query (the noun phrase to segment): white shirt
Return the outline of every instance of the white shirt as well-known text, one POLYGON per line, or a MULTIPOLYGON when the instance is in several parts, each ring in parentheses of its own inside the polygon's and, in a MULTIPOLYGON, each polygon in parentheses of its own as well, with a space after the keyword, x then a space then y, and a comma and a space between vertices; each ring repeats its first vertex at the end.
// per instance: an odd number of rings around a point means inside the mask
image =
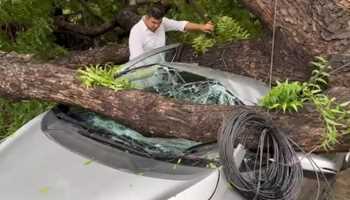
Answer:
POLYGON ((160 47, 165 46, 166 39, 165 34, 166 31, 184 31, 185 26, 189 21, 178 21, 170 19, 163 17, 162 21, 158 29, 154 32, 150 31, 147 27, 144 22, 144 16, 138 23, 133 26, 130 32, 129 39, 129 49, 130 55, 129 59, 132 59, 142 54, 147 51, 160 47))

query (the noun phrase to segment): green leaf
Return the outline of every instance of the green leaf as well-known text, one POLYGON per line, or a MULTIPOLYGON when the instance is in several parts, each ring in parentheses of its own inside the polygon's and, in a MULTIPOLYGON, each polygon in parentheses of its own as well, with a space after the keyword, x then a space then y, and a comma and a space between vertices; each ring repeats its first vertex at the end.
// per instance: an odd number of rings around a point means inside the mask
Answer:
POLYGON ((41 193, 46 194, 48 193, 50 188, 46 186, 39 189, 40 194, 41 193))
POLYGON ((323 80, 325 79, 320 78, 316 78, 315 80, 322 83, 327 84, 328 84, 327 81, 323 80))
POLYGON ((348 102, 344 102, 339 105, 342 107, 348 107, 346 106, 350 105, 350 101, 346 101, 348 102))
POLYGON ((84 165, 89 165, 93 163, 93 161, 92 160, 88 160, 84 162, 84 165))
POLYGON ((272 109, 276 108, 280 106, 281 105, 277 103, 275 104, 274 104, 268 108, 272 109))
POLYGON ((285 102, 282 106, 283 112, 285 112, 287 108, 287 104, 285 102))
POLYGON ((327 123, 335 126, 340 126, 344 124, 338 123, 328 118, 324 118, 324 119, 327 123))
POLYGON ((296 104, 294 104, 291 105, 297 113, 298 109, 298 108, 296 104))
POLYGON ((330 111, 337 114, 345 114, 345 112, 338 109, 332 109, 328 110, 330 111))

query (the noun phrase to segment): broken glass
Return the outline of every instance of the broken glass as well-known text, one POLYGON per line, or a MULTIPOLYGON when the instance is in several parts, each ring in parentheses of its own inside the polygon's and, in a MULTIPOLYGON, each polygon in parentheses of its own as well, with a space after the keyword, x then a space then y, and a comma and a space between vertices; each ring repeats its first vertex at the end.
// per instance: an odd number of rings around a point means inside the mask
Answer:
MULTIPOLYGON (((217 81, 208 79, 197 75, 185 72, 180 72, 172 68, 155 65, 150 67, 134 69, 123 76, 127 77, 137 88, 157 93, 160 95, 182 101, 186 101, 198 104, 210 104, 231 105, 235 105, 239 103, 239 100, 227 90, 226 90, 224 86, 217 81)), ((189 140, 180 138, 156 138, 146 137, 135 131, 112 120, 100 116, 92 112, 87 112, 82 115, 84 121, 95 129, 103 129, 113 134, 112 135, 111 139, 126 138, 138 145, 142 145, 147 152, 154 155, 164 154, 171 155, 174 157, 181 155, 185 150, 200 144, 199 142, 189 140)))
POLYGON ((145 89, 152 90, 162 96, 173 98, 177 100, 190 102, 198 104, 207 104, 230 105, 234 105, 239 104, 239 100, 219 82, 215 80, 206 79, 205 77, 201 77, 197 75, 184 72, 179 72, 174 69, 166 67, 160 67, 155 70, 152 76, 148 78, 152 84, 145 87, 145 89))

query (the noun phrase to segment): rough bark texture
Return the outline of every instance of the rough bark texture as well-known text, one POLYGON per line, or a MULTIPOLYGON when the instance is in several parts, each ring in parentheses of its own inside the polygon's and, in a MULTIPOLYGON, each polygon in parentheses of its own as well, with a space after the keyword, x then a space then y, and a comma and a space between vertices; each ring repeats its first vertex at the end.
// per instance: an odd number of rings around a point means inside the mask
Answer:
POLYGON ((340 54, 349 51, 350 33, 350 14, 347 1, 337 0, 322 0, 314 1, 292 0, 276 0, 272 1, 268 0, 243 0, 244 4, 266 24, 271 29, 273 25, 274 6, 277 2, 276 17, 276 26, 283 34, 289 46, 301 45, 304 49, 312 55, 318 55, 322 54, 329 55, 340 54))
MULTIPOLYGON (((306 67, 314 55, 319 55, 331 56, 331 60, 336 60, 334 67, 341 66, 339 58, 341 57, 343 64, 350 61, 349 43, 350 41, 350 14, 347 1, 337 0, 303 1, 283 0, 270 1, 266 0, 243 0, 243 4, 255 14, 260 17, 265 26, 272 30, 274 13, 274 7, 276 2, 276 24, 277 30, 275 44, 274 66, 272 76, 276 80, 288 78, 299 80, 305 80, 311 72, 311 68, 306 67)), ((213 49, 210 53, 196 58, 190 53, 186 53, 184 60, 190 60, 202 63, 219 68, 226 68, 226 70, 235 72, 239 70, 245 74, 262 80, 266 80, 268 76, 271 52, 271 34, 258 41, 240 42, 227 47, 213 49), (218 62, 221 62, 218 67, 218 62)), ((94 35, 103 33, 115 25, 119 25, 124 30, 128 31, 140 18, 132 7, 120 11, 113 20, 98 27, 81 27, 63 21, 59 27, 80 33, 94 35)), ((109 61, 114 59, 104 59, 109 61)))
POLYGON ((53 61, 51 62, 53 63, 74 69, 78 68, 84 65, 91 64, 103 64, 108 63, 121 64, 127 62, 129 59, 129 51, 127 45, 114 44, 113 45, 109 45, 98 48, 91 49, 83 51, 78 51, 72 52, 68 55, 66 56, 53 61))
POLYGON ((272 77, 272 81, 289 79, 292 80, 307 80, 310 75, 312 69, 309 64, 313 56, 320 55, 326 56, 330 58, 332 66, 336 69, 347 64, 349 65, 340 71, 336 71, 331 79, 331 85, 336 86, 345 86, 349 84, 349 73, 343 74, 344 70, 350 69, 350 16, 349 5, 346 1, 332 0, 310 1, 278 0, 273 1, 263 0, 243 0, 244 5, 260 18, 265 26, 271 30, 273 29, 274 6, 277 2, 276 11, 276 33, 274 54, 274 62, 272 74, 269 73, 271 56, 271 34, 267 34, 263 38, 256 41, 244 41, 212 49, 206 54, 199 56, 194 56, 193 51, 187 48, 182 59, 184 61, 200 63, 202 65, 249 76, 263 81, 268 82, 270 74, 272 77))
MULTIPOLYGON (((209 67, 247 76, 260 80, 267 83, 269 81, 270 59, 270 43, 262 40, 250 41, 243 41, 229 44, 212 48, 206 53, 202 55, 197 55, 191 47, 185 46, 178 61, 184 62, 197 63, 203 66, 209 67)), ((111 62, 117 64, 121 64, 128 61, 129 55, 128 48, 124 45, 114 44, 103 47, 91 49, 89 50, 73 52, 67 56, 54 61, 56 64, 68 66, 71 68, 76 68, 82 65, 89 64, 101 64, 111 62)), ((291 56, 281 55, 286 53, 282 51, 277 53, 273 69, 272 78, 273 83, 277 80, 286 80, 284 79, 303 81, 307 80, 310 76, 312 68, 306 68, 305 65, 309 65, 310 58, 301 60, 291 56)))
MULTIPOLYGON (((272 118, 276 126, 281 128, 306 151, 313 150, 320 145, 324 131, 323 124, 318 113, 311 108, 305 109, 299 113, 288 114, 276 113, 268 113, 255 107, 193 105, 182 102, 176 102, 153 94, 140 91, 127 91, 115 92, 105 89, 92 89, 82 87, 76 79, 74 70, 51 64, 33 64, 28 57, 20 59, 15 55, 7 54, 0 54, 0 96, 9 96, 13 98, 30 98, 47 100, 82 106, 111 117, 128 126, 148 135, 154 136, 187 138, 200 141, 211 141, 216 139, 218 130, 225 118, 234 113, 244 109, 252 110, 272 118)), ((332 62, 340 66, 345 64, 349 57, 349 4, 340 0, 303 1, 299 0, 277 0, 273 1, 263 0, 243 0, 246 6, 262 19, 265 25, 271 29, 273 24, 274 3, 277 2, 277 28, 274 71, 272 75, 273 79, 283 79, 306 80, 311 69, 305 70, 306 66, 313 56, 322 54, 331 57, 332 62)), ((270 52, 271 40, 269 36, 257 41, 244 41, 215 49, 202 56, 195 57, 191 51, 185 50, 183 61, 190 61, 257 78, 266 82, 269 75, 270 52), (212 55, 209 59, 206 55, 212 55)), ((112 57, 123 60, 127 57, 126 47, 111 48, 90 50, 59 62, 62 65, 71 67, 80 64, 112 62, 122 62, 109 59, 112 57)), ((349 72, 341 73, 335 73, 331 78, 332 86, 349 86, 349 72)), ((334 87, 329 90, 330 95, 346 100, 350 100, 350 90, 345 87, 334 87)), ((133 24, 129 21, 134 15, 132 11, 126 10, 118 14, 128 20, 118 20, 118 25, 129 30, 133 24)), ((335 151, 347 151, 350 146, 350 136, 346 135, 340 138, 341 143, 336 146, 335 151)), ((318 148, 318 153, 324 149, 318 148)))
MULTIPOLYGON (((262 81, 268 83, 270 77, 271 43, 271 38, 265 37, 265 38, 257 40, 236 42, 234 43, 221 46, 210 49, 207 53, 197 56, 193 49, 189 48, 184 48, 181 59, 182 62, 192 62, 199 63, 200 65, 218 69, 251 77, 262 81)), ((308 67, 311 57, 307 56, 302 58, 299 56, 288 56, 291 55, 297 55, 282 48, 283 40, 279 43, 276 43, 276 49, 274 63, 271 76, 273 84, 277 80, 287 80, 285 79, 303 81, 307 80, 310 76, 312 68, 308 67)))
MULTIPOLYGON (((183 54, 182 61, 197 62, 202 65, 249 76, 263 81, 268 83, 270 74, 272 76, 272 84, 277 80, 306 80, 310 75, 312 68, 308 66, 314 55, 321 55, 330 56, 333 66, 336 68, 350 62, 349 43, 350 27, 350 14, 348 8, 348 4, 343 1, 335 0, 307 1, 276 0, 277 5, 276 22, 277 31, 275 41, 275 49, 274 62, 272 74, 270 72, 271 46, 271 34, 268 34, 261 39, 254 41, 245 41, 214 48, 206 54, 197 57, 190 48, 186 48, 183 54)), ((76 52, 62 63, 68 64, 71 60, 73 65, 78 64, 110 62, 114 62, 121 63, 127 61, 127 54, 126 50, 116 51, 118 47, 108 47, 95 50, 84 51, 80 54, 76 52), (95 51, 100 53, 94 55, 95 51), (121 53, 119 57, 117 53, 121 53)), ((275 1, 257 0, 243 0, 244 4, 254 13, 261 18, 263 22, 268 28, 272 29, 273 23, 274 9, 275 1)), ((139 18, 132 9, 125 9, 115 17, 120 25, 128 31, 131 27, 139 18)), ((346 79, 342 78, 341 80, 332 81, 332 84, 338 85, 346 79)))
MULTIPOLYGON (((0 54, 0 76, 2 79, 0 82, 0 95, 19 99, 40 99, 81 106, 111 117, 124 124, 147 135, 153 136, 186 138, 204 142, 216 140, 218 131, 221 125, 227 117, 242 110, 252 110, 272 118, 276 126, 281 128, 306 151, 316 148, 320 145, 324 131, 319 115, 311 108, 299 113, 288 114, 276 113, 268 113, 256 107, 232 106, 195 105, 183 102, 178 102, 150 93, 135 90, 115 92, 107 89, 99 88, 96 89, 83 87, 76 79, 75 70, 64 68, 50 64, 34 64, 29 62, 30 58, 20 58, 16 55, 10 54, 0 54)), ((336 146, 336 151, 345 151, 349 149, 350 145, 350 136, 348 135, 341 139, 342 143, 336 146)), ((343 88, 341 94, 349 96, 349 89, 343 88)), ((333 90, 333 95, 337 96, 339 92, 333 90)), ((321 151, 324 149, 320 148, 316 151, 321 151)))

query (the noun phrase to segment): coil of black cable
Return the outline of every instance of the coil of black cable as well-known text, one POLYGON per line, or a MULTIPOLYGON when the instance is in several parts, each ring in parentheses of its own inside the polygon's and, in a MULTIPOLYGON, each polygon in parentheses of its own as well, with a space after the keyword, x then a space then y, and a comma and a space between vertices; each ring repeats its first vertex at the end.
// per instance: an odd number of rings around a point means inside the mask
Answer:
POLYGON ((271 120, 252 111, 242 111, 234 115, 224 123, 220 131, 218 140, 219 144, 221 161, 223 165, 223 169, 228 182, 245 197, 248 199, 265 200, 292 200, 296 199, 300 191, 302 183, 303 175, 302 167, 294 150, 286 135, 282 132, 273 126, 271 120), (251 143, 256 142, 256 149, 245 149, 247 142, 251 143), (241 160, 237 159, 238 155, 243 155, 241 160))

